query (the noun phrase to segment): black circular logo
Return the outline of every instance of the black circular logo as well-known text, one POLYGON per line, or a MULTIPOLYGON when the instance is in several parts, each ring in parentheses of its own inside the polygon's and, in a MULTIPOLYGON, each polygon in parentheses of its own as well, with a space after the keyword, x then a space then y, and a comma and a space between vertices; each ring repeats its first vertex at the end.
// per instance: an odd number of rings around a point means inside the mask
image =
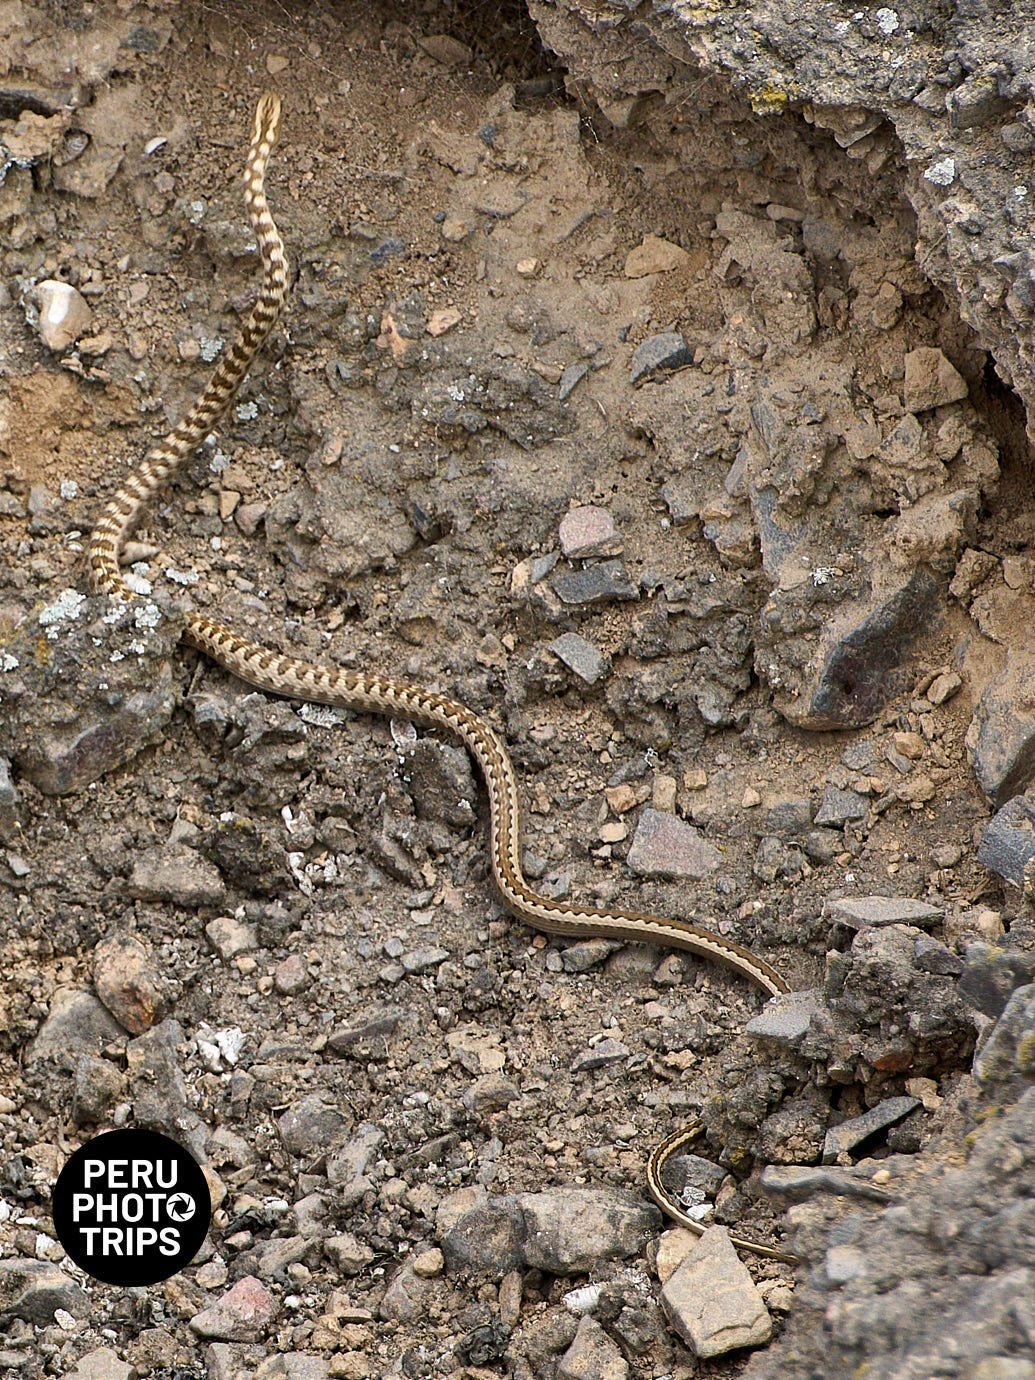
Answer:
POLYGON ((211 1219, 211 1201, 207 1181, 197 1161, 182 1145, 157 1132, 124 1128, 99 1135, 75 1151, 60 1173, 53 1192, 53 1216, 57 1237, 72 1260, 91 1276, 111 1285, 152 1285, 168 1278, 191 1261, 204 1241, 211 1219))

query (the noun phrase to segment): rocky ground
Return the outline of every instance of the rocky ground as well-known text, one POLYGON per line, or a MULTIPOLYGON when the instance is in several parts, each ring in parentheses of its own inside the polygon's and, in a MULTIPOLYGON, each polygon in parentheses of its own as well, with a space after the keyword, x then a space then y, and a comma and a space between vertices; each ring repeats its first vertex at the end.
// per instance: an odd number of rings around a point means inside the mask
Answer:
POLYGON ((851 32, 843 89, 833 90, 817 28, 806 53, 766 14, 768 86, 742 14, 567 4, 499 7, 126 3, 70 11, 58 3, 0 5, 0 902, 3 984, 0 994, 0 1370, 92 1380, 512 1375, 518 1377, 939 1375, 1014 1380, 1035 1377, 1034 932, 1028 901, 1032 829, 1031 506, 1024 405, 1007 387, 1029 355, 1019 260, 994 266, 1026 228, 1024 196, 987 210, 979 178, 1015 178, 1035 140, 1019 63, 993 92, 965 64, 992 60, 977 31, 881 9, 851 32), (754 948, 795 990, 768 1006, 737 976, 688 957, 603 940, 551 943, 500 910, 487 877, 484 795, 465 754, 435 732, 263 697, 178 644, 187 603, 282 651, 393 674, 457 696, 506 733, 525 792, 527 872, 546 895, 683 916, 754 948), (132 543, 133 604, 87 597, 83 541, 120 476, 187 406, 255 294, 258 267, 238 184, 256 94, 280 90, 286 118, 268 184, 293 265, 289 309, 229 416, 132 543), (205 1162, 216 1210, 210 1238, 188 1269, 153 1288, 109 1288, 77 1270, 53 1237, 49 1191, 69 1153, 92 1134, 124 1124, 166 1131, 205 1162), (710 1230, 666 1231, 643 1186, 650 1148, 697 1115, 705 1137, 672 1166, 672 1185, 710 1230), (733 1252, 724 1228, 798 1253, 800 1267, 733 1252), (909 27, 916 89, 880 86, 909 27))

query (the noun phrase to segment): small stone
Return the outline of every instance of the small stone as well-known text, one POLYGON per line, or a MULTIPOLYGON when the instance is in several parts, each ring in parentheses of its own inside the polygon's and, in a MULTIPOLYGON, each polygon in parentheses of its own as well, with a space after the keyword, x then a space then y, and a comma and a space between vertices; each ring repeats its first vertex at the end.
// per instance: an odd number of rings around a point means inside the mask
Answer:
POLYGON ((126 1033, 102 1004, 92 993, 66 988, 53 992, 48 1014, 28 1050, 28 1062, 33 1063, 43 1059, 53 1059, 61 1068, 72 1069, 81 1055, 96 1055, 108 1042, 125 1040, 126 1033))
POLYGON ((669 373, 692 364, 694 351, 680 332, 668 332, 648 337, 634 351, 631 369, 631 384, 637 385, 665 373, 669 373))
POLYGON ((550 644, 548 650, 559 659, 588 685, 594 685, 609 673, 611 664, 610 659, 589 641, 575 633, 566 633, 550 644))
POLYGON ((759 791, 753 787, 746 787, 741 800, 741 806, 746 809, 757 808, 762 802, 762 797, 759 791))
POLYGON ((620 560, 610 559, 581 570, 562 570, 552 576, 551 587, 565 604, 580 605, 604 602, 633 600, 637 599, 637 591, 630 578, 626 567, 620 560))
POLYGON ((0 1315, 22 1319, 29 1323, 46 1324, 52 1322, 59 1310, 78 1318, 86 1316, 90 1308, 90 1300, 86 1292, 59 1268, 49 1262, 19 1257, 0 1259, 0 1315))
POLYGON ((346 1233, 341 1235, 330 1237, 323 1244, 324 1250, 333 1265, 344 1274, 351 1277, 361 1273, 375 1258, 375 1253, 351 1233, 346 1233))
POLYGON ((455 327, 462 319, 462 312, 455 308, 446 308, 431 312, 428 318, 427 330, 432 337, 439 337, 455 327))
POLYGON ((467 1111, 477 1115, 488 1115, 503 1110, 513 1102, 520 1098, 520 1090, 514 1082, 500 1073, 488 1073, 477 1078, 472 1085, 465 1090, 462 1099, 463 1105, 467 1111))
POLYGON ((542 265, 540 260, 535 257, 527 257, 518 261, 515 267, 518 274, 523 277, 530 278, 537 276, 541 269, 542 265))
POLYGON ((127 888, 129 896, 147 900, 168 901, 179 907, 190 910, 206 906, 219 906, 225 898, 225 888, 221 875, 215 866, 189 848, 171 846, 148 851, 135 860, 127 888))
POLYGON ((926 697, 930 703, 936 706, 940 706, 956 695, 962 687, 962 678, 954 672, 938 674, 927 688, 926 697))
POLYGON ((652 877, 702 879, 717 870, 723 858, 716 848, 702 837, 696 829, 671 814, 647 807, 641 814, 628 857, 628 866, 639 875, 652 877))
POLYGON ((616 814, 623 814, 640 803, 640 796, 634 787, 628 782, 623 782, 616 786, 607 788, 604 793, 609 809, 616 814))
POLYGON ((813 1016, 823 1011, 822 994, 817 988, 784 994, 771 1000, 760 1013, 748 1021, 746 1027, 747 1033, 757 1038, 769 1039, 795 1049, 808 1032, 813 1016))
POLYGON ((819 809, 814 818, 814 823, 818 826, 842 827, 846 823, 864 819, 868 811, 868 805, 865 798, 853 791, 842 790, 834 787, 828 787, 824 790, 819 809))
POLYGON ((274 989, 282 995, 294 995, 306 989, 310 982, 310 977, 304 960, 298 954, 291 954, 279 963, 274 972, 274 989))
POLYGON ((915 899, 906 897, 867 896, 851 898, 829 899, 824 903, 823 916, 836 920, 857 930, 865 926, 881 927, 890 925, 903 924, 919 927, 925 927, 941 922, 945 916, 943 909, 915 899))
POLYGON ((1018 988, 1011 996, 1001 1016, 974 1058, 973 1073, 988 1095, 1005 1104, 1015 1101, 1035 1083, 1035 983, 1018 988))
POLYGON ((444 1269, 444 1258, 442 1252, 437 1248, 432 1248, 421 1252, 412 1259, 412 1267, 414 1274, 423 1279, 433 1278, 441 1275, 444 1269))
POLYGON ((419 47, 436 61, 447 67, 459 68, 468 66, 473 61, 473 50, 467 45, 446 32, 418 37, 417 42, 419 47))
POLYGON ((827 1131, 823 1147, 822 1158, 823 1164, 833 1164, 863 1142, 896 1122, 920 1105, 919 1099, 912 1097, 901 1096, 886 1099, 862 1115, 848 1120, 827 1131))
POLYGON ((561 521, 559 528, 559 540, 563 555, 570 560, 593 557, 615 556, 621 554, 623 543, 616 529, 612 514, 607 510, 595 505, 584 505, 570 510, 561 521))
POLYGON ((688 252, 676 244, 649 233, 627 256, 624 267, 624 273, 627 278, 634 279, 657 273, 669 272, 686 266, 690 260, 688 252))
POLYGON ((227 1341, 253 1341, 276 1315, 276 1300, 255 1276, 244 1276, 216 1303, 202 1310, 190 1319, 190 1327, 199 1337, 227 1341))
POLYGON ((969 392, 967 383, 940 349, 929 347, 920 347, 904 355, 904 405, 907 411, 914 414, 966 398, 969 392))
POLYGON ((896 751, 909 760, 914 761, 919 760, 924 754, 924 741, 918 733, 911 732, 897 732, 893 734, 893 743, 896 751))
POLYGON ((67 1373, 66 1380, 138 1380, 139 1373, 135 1367, 121 1360, 115 1352, 105 1346, 96 1349, 85 1355, 80 1359, 75 1370, 67 1373))
POLYGON ((980 864, 1020 889, 1024 888, 1029 866, 1035 855, 1035 804, 1026 795, 1018 795, 1006 801, 983 829, 976 857, 980 864))
POLYGON ((557 1380, 626 1380, 629 1375, 629 1366, 616 1344, 593 1318, 586 1313, 580 1320, 574 1340, 557 1364, 557 1380))
POLYGON ((56 353, 64 352, 81 336, 89 332, 92 322, 92 311, 83 296, 71 285, 57 280, 45 279, 37 285, 34 296, 38 314, 37 329, 41 339, 48 349, 56 353))
POLYGON ((222 916, 210 921, 205 927, 205 932, 211 946, 225 963, 238 955, 255 950, 258 946, 258 933, 255 926, 228 916, 222 916))
POLYGON ((558 397, 560 401, 565 401, 571 394, 577 385, 589 372, 590 366, 582 360, 568 366, 562 371, 558 384, 558 397))
POLYGON ((622 1041, 608 1037, 575 1057, 570 1066, 571 1072, 583 1072, 605 1067, 621 1062, 628 1058, 631 1051, 622 1041))
POLYGON ((108 1060, 91 1055, 81 1055, 76 1062, 73 1089, 72 1118, 77 1126, 99 1123, 106 1119, 110 1110, 120 1099, 125 1097, 126 1086, 124 1077, 116 1066, 108 1060))
POLYGON ((613 844, 621 842, 628 836, 628 827, 623 821, 606 821, 597 832, 602 843, 613 844))
POLYGON ((735 1349, 763 1345, 772 1335, 772 1320, 747 1268, 737 1255, 724 1228, 714 1227, 706 1230, 684 1261, 667 1280, 661 1291, 662 1306, 674 1328, 700 1359, 709 1359, 735 1349))
POLYGON ((398 957, 404 973, 411 975, 427 972, 437 967, 450 958, 450 951, 443 948, 427 946, 405 952, 398 957))
POLYGON ((149 953, 139 941, 127 934, 109 936, 98 943, 93 952, 93 969, 95 990, 99 998, 120 1024, 132 1034, 139 1035, 153 1025, 160 1005, 159 980, 149 953))
POLYGON ((266 57, 266 67, 267 71, 271 76, 275 76, 279 75, 288 69, 290 65, 290 61, 285 55, 269 53, 266 57))
POLYGON ((524 1231, 524 1260, 529 1267, 564 1276, 590 1273, 606 1261, 627 1258, 640 1252, 649 1236, 658 1228, 659 1212, 636 1194, 618 1189, 561 1187, 538 1192, 517 1195, 524 1231))
POLYGON ((651 802, 654 809, 670 813, 674 812, 676 807, 678 783, 674 777, 660 772, 655 778, 653 784, 651 802))
POLYGON ((279 1133, 286 1149, 296 1156, 303 1157, 328 1149, 348 1128, 348 1121, 337 1108, 326 1103, 320 1094, 313 1093, 293 1104, 282 1114, 277 1123, 279 1133))
POLYGON ((240 505, 234 512, 234 521, 244 535, 253 536, 259 525, 265 518, 267 511, 267 504, 259 502, 240 505))
POLYGON ((562 952, 562 964, 564 972, 585 973, 603 962, 621 946, 616 941, 600 938, 592 938, 568 945, 562 952))

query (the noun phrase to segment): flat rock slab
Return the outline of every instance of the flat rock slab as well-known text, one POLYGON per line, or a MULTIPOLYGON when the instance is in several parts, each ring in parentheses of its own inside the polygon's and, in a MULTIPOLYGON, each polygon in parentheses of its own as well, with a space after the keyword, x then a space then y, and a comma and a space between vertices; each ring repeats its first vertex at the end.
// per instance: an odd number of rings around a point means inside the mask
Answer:
POLYGON ((719 1356, 736 1349, 764 1345, 772 1335, 772 1320, 745 1264, 739 1258, 724 1227, 713 1227, 706 1230, 678 1268, 669 1277, 661 1291, 662 1306, 674 1329, 702 1360, 719 1356))
POLYGON ((913 898, 872 895, 864 897, 844 898, 826 901, 823 910, 824 916, 837 920, 856 930, 866 926, 881 927, 896 924, 906 924, 920 928, 941 922, 945 916, 943 909, 913 898))
POLYGON ((986 795, 997 805, 1001 805, 1012 797, 1022 793, 1035 778, 1035 709, 1032 698, 1032 688, 1035 684, 1035 656, 1010 650, 1003 669, 984 689, 967 733, 966 743, 975 775, 986 795))
POLYGON ((825 1137, 822 1158, 824 1164, 834 1164, 842 1154, 846 1154, 871 1136, 890 1126, 916 1108, 921 1105, 918 1099, 906 1095, 885 1100, 859 1117, 852 1118, 829 1130, 825 1137))
POLYGON ((1018 795, 1006 801, 983 830, 976 857, 981 864, 1018 888, 1024 888, 1027 867, 1035 855, 1035 803, 1025 795, 1018 795))
POLYGON ((702 837, 696 829, 668 812, 647 808, 641 814, 628 856, 629 867, 639 875, 652 877, 702 879, 718 869, 722 861, 720 851, 702 837))

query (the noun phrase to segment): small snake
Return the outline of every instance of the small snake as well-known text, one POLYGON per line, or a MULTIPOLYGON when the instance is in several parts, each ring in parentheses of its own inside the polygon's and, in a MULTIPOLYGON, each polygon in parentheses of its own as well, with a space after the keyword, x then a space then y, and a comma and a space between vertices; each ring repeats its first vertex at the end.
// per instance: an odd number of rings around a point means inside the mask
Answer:
MULTIPOLYGON (((557 901, 538 894, 525 880, 520 861, 520 811, 517 778, 503 739, 487 721, 459 702, 415 685, 382 676, 311 663, 278 653, 237 634, 228 625, 198 613, 188 615, 182 637, 238 678, 269 693, 385 716, 392 716, 448 731, 462 741, 477 761, 489 792, 492 875, 503 902, 512 913, 538 930, 571 938, 596 936, 675 947, 722 963, 748 978, 770 996, 788 992, 787 983, 773 967, 736 942, 678 919, 619 909, 600 909, 557 901)), ((269 207, 264 187, 267 164, 278 133, 281 109, 278 96, 266 92, 258 102, 244 174, 245 200, 262 259, 262 290, 232 345, 220 358, 206 386, 173 431, 156 443, 115 492, 91 536, 89 548, 90 579, 95 592, 129 601, 137 597, 122 575, 119 564, 124 544, 157 491, 180 470, 223 415, 280 314, 287 295, 288 279, 284 246, 269 207)), ((652 1196, 668 1215, 699 1235, 704 1228, 673 1201, 660 1181, 663 1166, 699 1132, 693 1126, 664 1141, 650 1157, 646 1179, 652 1196)), ((796 1259, 775 1249, 733 1236, 734 1244, 768 1258, 789 1261, 796 1259)))

